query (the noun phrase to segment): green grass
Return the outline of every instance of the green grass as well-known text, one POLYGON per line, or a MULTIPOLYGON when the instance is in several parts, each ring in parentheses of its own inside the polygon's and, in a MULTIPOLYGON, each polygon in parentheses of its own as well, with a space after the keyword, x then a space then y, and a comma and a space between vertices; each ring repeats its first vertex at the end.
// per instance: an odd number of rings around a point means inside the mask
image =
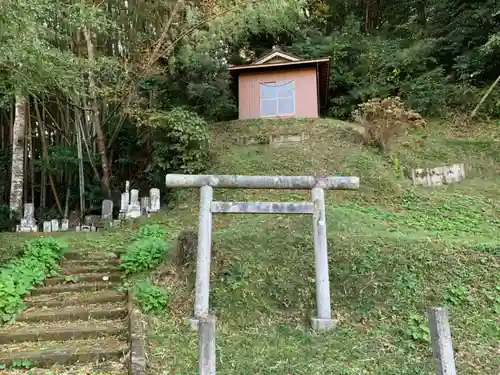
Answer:
MULTIPOLYGON (((274 374, 313 375, 359 374, 430 375, 435 374, 426 329, 426 308, 437 305, 449 307, 459 374, 497 375, 500 364, 498 345, 500 338, 500 253, 499 154, 498 123, 467 131, 450 129, 446 124, 430 123, 426 129, 411 132, 397 140, 388 154, 382 155, 361 144, 359 135, 342 122, 326 120, 310 121, 274 120, 215 124, 212 130, 215 148, 213 173, 275 175, 358 175, 362 186, 358 192, 327 191, 327 219, 332 308, 340 323, 332 332, 316 333, 310 330, 308 321, 315 311, 314 263, 310 217, 278 215, 227 215, 214 217, 213 245, 217 252, 217 259, 213 267, 210 303, 217 317, 218 375, 274 374), (406 176, 409 168, 439 166, 464 161, 469 167, 466 180, 456 185, 433 188, 413 187, 406 176), (238 146, 232 139, 242 135, 265 135, 278 132, 289 133, 302 131, 310 133, 312 138, 304 143, 273 147, 268 145, 238 146)), ((192 313, 193 297, 184 274, 167 278, 171 298, 166 316, 151 316, 148 331, 150 349, 149 374, 195 374, 197 336, 183 322, 192 313)), ((171 232, 182 229, 196 229, 198 199, 197 190, 179 190, 177 199, 167 211, 149 220, 168 227, 171 232)), ((214 189, 214 200, 291 201, 308 199, 309 192, 289 191, 214 189)), ((69 247, 101 248, 126 245, 130 232, 80 235, 69 247)))

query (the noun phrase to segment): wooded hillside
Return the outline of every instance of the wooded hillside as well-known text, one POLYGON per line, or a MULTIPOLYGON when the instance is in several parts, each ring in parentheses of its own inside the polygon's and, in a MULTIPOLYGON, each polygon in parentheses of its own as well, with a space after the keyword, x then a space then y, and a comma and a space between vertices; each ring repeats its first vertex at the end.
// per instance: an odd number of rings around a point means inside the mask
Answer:
MULTIPOLYGON (((258 0, 156 0, 100 1, 3 0, 0 6, 0 206, 3 230, 11 210, 20 212, 23 202, 34 202, 40 220, 55 214, 60 217, 87 211, 107 196, 116 197, 127 179, 139 188, 163 187, 163 175, 172 172, 198 172, 208 163, 208 122, 233 119, 237 112, 229 88, 227 64, 247 63, 275 45, 302 58, 331 56, 330 103, 323 115, 347 119, 356 105, 373 97, 400 96, 409 107, 426 116, 454 117, 472 111, 484 93, 500 74, 500 9, 497 1, 435 0, 258 0)), ((479 116, 500 117, 499 89, 494 89, 478 112, 479 116)))

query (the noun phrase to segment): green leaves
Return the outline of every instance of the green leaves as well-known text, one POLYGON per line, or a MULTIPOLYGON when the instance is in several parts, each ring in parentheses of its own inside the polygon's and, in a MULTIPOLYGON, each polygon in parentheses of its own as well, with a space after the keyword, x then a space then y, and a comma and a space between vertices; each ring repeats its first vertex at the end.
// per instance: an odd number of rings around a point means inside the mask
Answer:
POLYGON ((153 139, 153 161, 150 169, 162 174, 174 172, 188 173, 189 174, 196 173, 204 169, 207 165, 208 151, 210 145, 210 141, 206 122, 195 113, 181 108, 175 108, 168 112, 157 112, 150 117, 148 122, 150 126, 156 129, 153 139))
POLYGON ((13 259, 4 267, 0 269, 0 323, 4 323, 12 319, 22 305, 22 297, 36 285, 43 281, 46 277, 59 271, 59 266, 57 260, 61 258, 66 245, 50 237, 44 237, 33 240, 26 241, 24 245, 24 254, 19 258, 13 259))
POLYGON ((120 267, 128 275, 149 270, 160 263, 162 259, 164 259, 167 253, 167 245, 164 239, 166 232, 166 230, 156 225, 143 225, 135 237, 135 241, 131 243, 126 252, 122 255, 120 267))
POLYGON ((154 285, 148 280, 143 280, 135 283, 134 288, 135 296, 139 303, 141 310, 145 313, 149 313, 158 314, 163 312, 168 304, 170 297, 170 292, 161 287, 154 285))

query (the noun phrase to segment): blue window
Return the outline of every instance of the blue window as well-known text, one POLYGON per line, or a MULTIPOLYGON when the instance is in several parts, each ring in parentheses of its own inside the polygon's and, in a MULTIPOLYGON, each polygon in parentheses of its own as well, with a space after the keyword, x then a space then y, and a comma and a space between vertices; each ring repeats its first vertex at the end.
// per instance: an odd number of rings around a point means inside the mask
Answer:
POLYGON ((263 117, 290 115, 295 113, 294 102, 294 93, 295 89, 293 80, 288 81, 266 82, 260 84, 260 116, 263 117))

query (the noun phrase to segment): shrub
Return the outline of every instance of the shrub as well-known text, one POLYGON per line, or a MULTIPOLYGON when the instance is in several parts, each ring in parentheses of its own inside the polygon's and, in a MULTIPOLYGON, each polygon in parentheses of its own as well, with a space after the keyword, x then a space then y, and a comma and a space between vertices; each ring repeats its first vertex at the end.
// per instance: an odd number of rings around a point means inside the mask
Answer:
POLYGON ((122 255, 120 267, 128 275, 149 270, 158 265, 165 257, 167 253, 167 247, 164 239, 158 238, 144 238, 135 241, 127 248, 126 253, 122 255))
POLYGON ((403 102, 397 97, 384 99, 375 98, 359 105, 357 109, 352 113, 352 117, 363 126, 364 130, 365 141, 369 144, 383 150, 387 149, 391 140, 403 132, 409 127, 421 127, 425 126, 425 120, 416 112, 405 108, 403 102))
POLYGON ((148 280, 143 280, 135 283, 134 288, 135 296, 138 300, 140 309, 145 313, 153 313, 157 314, 163 312, 166 308, 168 304, 170 296, 169 292, 163 288, 159 286, 154 285, 148 280))
POLYGON ((139 231, 134 237, 135 240, 138 240, 150 238, 164 238, 167 232, 165 228, 163 228, 156 224, 146 224, 140 226, 139 231))
POLYGON ((22 305, 22 297, 36 285, 43 281, 48 276, 52 276, 57 275, 60 269, 57 261, 62 257, 64 250, 66 246, 52 238, 39 238, 34 240, 26 241, 24 245, 24 251, 22 256, 12 260, 5 265, 0 271, 0 324, 9 321, 15 315, 22 305))
POLYGON ((206 122, 195 113, 179 107, 167 112, 158 112, 151 116, 148 121, 149 126, 154 129, 152 146, 153 152, 151 170, 160 171, 162 175, 173 172, 180 172, 188 174, 198 173, 206 168, 210 139, 206 122))

